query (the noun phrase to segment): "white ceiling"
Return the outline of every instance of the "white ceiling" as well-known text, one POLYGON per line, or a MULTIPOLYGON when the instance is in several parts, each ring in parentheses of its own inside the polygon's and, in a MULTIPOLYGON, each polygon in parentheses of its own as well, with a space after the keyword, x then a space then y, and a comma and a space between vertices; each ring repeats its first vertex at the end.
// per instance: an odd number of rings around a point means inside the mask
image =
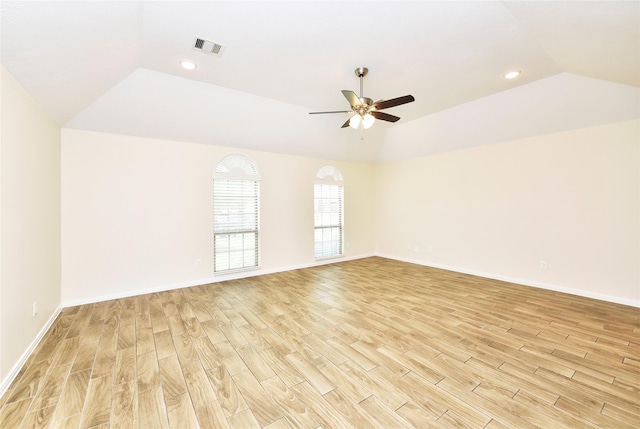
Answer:
MULTIPOLYGON (((193 1, 1 1, 1 62, 61 126, 75 128, 336 159, 378 162, 435 152, 412 144, 395 153, 389 145, 418 124, 436 126, 443 117, 453 131, 470 117, 498 106, 479 99, 505 101, 494 94, 522 103, 546 93, 549 97, 534 106, 567 105, 567 110, 556 111, 567 125, 586 122, 571 117, 601 117, 602 99, 588 96, 592 89, 601 92, 603 83, 620 97, 605 97, 607 103, 621 104, 611 120, 623 120, 638 116, 640 73, 640 1, 533 2, 525 1, 193 1), (394 125, 379 121, 366 132, 340 128, 347 115, 308 115, 308 111, 348 109, 340 89, 359 91, 359 82, 353 71, 359 65, 371 69, 364 81, 364 95, 377 100, 412 94, 416 102, 387 110, 403 119, 394 125), (226 45, 221 57, 210 56, 191 49, 195 36, 226 45), (572 103, 555 103, 559 78, 577 92, 565 91, 572 103), (178 67, 181 59, 193 60, 199 67, 190 73, 178 67), (522 77, 509 82, 501 76, 510 69, 522 69, 522 77), (592 110, 572 108, 584 104, 592 104, 592 110), (450 115, 465 111, 456 122, 450 115)), ((491 119, 473 126, 474 140, 484 143, 557 131, 555 121, 526 121, 541 111, 530 108, 514 114, 509 123, 524 124, 516 132, 496 133, 491 119)), ((458 143, 440 128, 436 151, 454 150, 469 143, 458 143)))

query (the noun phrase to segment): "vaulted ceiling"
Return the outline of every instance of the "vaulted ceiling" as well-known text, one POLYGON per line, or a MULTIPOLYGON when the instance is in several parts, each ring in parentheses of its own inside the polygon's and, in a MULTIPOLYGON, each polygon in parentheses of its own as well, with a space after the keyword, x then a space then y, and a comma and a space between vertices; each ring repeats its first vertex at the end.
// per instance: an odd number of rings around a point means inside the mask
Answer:
POLYGON ((566 111, 555 112, 569 127, 582 122, 571 115, 602 117, 613 108, 616 113, 606 120, 622 120, 638 116, 640 73, 640 2, 636 1, 467 1, 78 1, 1 1, 1 60, 5 67, 62 127, 365 162, 377 162, 459 148, 461 144, 443 137, 459 131, 471 119, 515 105, 530 107, 510 113, 508 124, 529 124, 506 136, 495 132, 496 117, 488 116, 470 130, 477 141, 487 143, 504 138, 517 138, 550 132, 549 120, 531 121, 532 116, 550 114, 545 106, 567 104, 566 111), (370 130, 339 129, 347 114, 307 115, 311 111, 348 109, 340 89, 360 90, 354 69, 365 65, 370 71, 364 81, 364 95, 377 100, 412 94, 417 101, 387 111, 403 118, 394 125, 378 121, 370 130), (419 124, 437 128, 444 120, 452 130, 439 129, 434 150, 407 146, 404 154, 396 153, 387 147, 419 124), (215 56, 192 49, 196 37, 225 45, 222 55, 215 56), (178 63, 187 58, 198 65, 194 71, 183 70, 178 63), (522 70, 521 76, 511 81, 503 78, 505 71, 522 70), (555 100, 564 87, 574 89, 563 96, 574 100, 555 100), (591 92, 606 94, 594 99, 591 92), (593 104, 585 114, 584 104, 593 104))

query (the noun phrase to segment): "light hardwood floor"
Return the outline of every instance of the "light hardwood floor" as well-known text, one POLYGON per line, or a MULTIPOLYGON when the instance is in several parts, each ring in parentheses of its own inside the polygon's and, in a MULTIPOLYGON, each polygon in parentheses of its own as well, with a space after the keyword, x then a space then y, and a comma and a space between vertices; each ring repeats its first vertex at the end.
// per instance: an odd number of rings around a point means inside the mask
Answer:
POLYGON ((373 257, 360 260, 164 292, 64 309, 0 402, 1 428, 270 428, 502 428, 640 428, 640 309, 373 257))

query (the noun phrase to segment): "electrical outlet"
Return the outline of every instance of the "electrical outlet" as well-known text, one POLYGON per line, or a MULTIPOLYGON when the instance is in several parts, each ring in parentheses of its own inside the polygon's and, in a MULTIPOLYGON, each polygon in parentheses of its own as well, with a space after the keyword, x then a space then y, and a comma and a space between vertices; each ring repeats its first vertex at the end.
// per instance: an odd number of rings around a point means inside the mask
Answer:
POLYGON ((548 268, 548 262, 546 261, 540 261, 540 269, 543 270, 547 270, 548 268))
POLYGON ((418 253, 420 252, 420 248, 419 246, 415 246, 413 250, 414 250, 414 252, 418 253))
POLYGON ((200 259, 196 259, 195 264, 197 268, 198 266, 198 268, 202 266, 202 260, 200 259))
POLYGON ((32 308, 33 310, 33 316, 34 318, 37 314, 37 301, 34 301, 33 304, 32 308))

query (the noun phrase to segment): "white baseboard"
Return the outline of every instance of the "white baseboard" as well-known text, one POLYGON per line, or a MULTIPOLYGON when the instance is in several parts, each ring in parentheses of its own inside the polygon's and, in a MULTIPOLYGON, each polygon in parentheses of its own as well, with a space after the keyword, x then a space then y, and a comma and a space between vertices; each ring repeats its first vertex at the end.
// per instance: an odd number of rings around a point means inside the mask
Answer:
POLYGON ((500 275, 498 274, 466 269, 460 267, 428 262, 381 253, 371 253, 353 256, 319 260, 307 263, 270 269, 259 269, 218 275, 186 282, 159 285, 151 288, 132 290, 120 293, 75 300, 63 301, 62 306, 63 308, 147 294, 226 281, 306 268, 360 259, 375 256, 431 267, 513 283, 575 295, 640 308, 640 301, 564 287, 556 285, 500 275))
POLYGON ((63 307, 60 304, 56 309, 21 356, 4 379, 0 383, 0 397, 2 397, 9 387, 31 354, 35 349, 60 313, 63 307))
POLYGON ((376 256, 435 268, 492 279, 533 287, 585 297, 640 308, 640 300, 635 300, 602 294, 545 283, 523 279, 510 277, 497 274, 473 270, 452 266, 422 261, 385 254, 377 253, 376 256))
POLYGON ((132 290, 114 294, 98 296, 74 300, 63 300, 62 306, 63 308, 118 299, 171 290, 197 286, 225 281, 251 277, 318 266, 335 263, 343 262, 376 256, 372 253, 352 256, 318 260, 308 263, 269 269, 260 269, 240 271, 184 282, 160 285, 149 288, 132 290))

